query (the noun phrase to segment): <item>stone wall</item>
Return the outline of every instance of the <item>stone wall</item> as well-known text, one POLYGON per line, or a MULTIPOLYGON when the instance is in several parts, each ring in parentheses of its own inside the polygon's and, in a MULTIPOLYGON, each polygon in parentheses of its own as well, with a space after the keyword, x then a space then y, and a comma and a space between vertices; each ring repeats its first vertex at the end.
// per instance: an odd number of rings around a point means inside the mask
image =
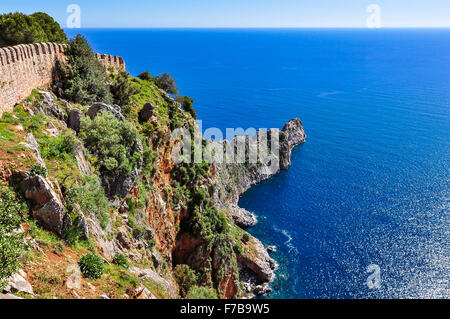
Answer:
MULTIPOLYGON (((51 43, 38 43, 36 44, 16 45, 16 46, 0 48, 0 115, 6 111, 11 111, 15 105, 21 102, 30 95, 32 90, 36 88, 47 89, 51 86, 54 76, 57 63, 65 63, 66 59, 64 53, 66 45, 51 43)), ((121 70, 125 70, 125 62, 121 57, 96 54, 96 56, 106 68, 113 67, 116 71, 121 70)))

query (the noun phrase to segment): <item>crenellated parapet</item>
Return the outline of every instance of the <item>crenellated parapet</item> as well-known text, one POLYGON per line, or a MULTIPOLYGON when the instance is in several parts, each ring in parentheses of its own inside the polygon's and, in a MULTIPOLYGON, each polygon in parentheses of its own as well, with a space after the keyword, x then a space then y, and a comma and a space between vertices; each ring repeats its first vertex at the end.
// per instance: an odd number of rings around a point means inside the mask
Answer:
MULTIPOLYGON (((67 44, 45 43, 37 43, 35 44, 24 44, 8 47, 0 48, 0 115, 6 111, 12 111, 14 105, 21 103, 24 99, 30 95, 32 90, 36 88, 44 89, 48 89, 51 85, 53 81, 56 67, 58 63, 64 64, 66 60, 64 52, 68 46, 67 44)), ((104 65, 106 69, 114 68, 115 72, 125 69, 125 63, 122 57, 96 54, 97 59, 104 65)))

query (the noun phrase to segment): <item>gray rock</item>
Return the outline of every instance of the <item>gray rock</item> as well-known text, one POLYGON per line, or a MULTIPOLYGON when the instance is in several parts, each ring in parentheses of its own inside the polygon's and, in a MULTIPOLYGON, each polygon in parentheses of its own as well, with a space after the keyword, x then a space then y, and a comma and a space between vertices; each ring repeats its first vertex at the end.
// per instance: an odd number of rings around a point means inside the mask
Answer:
POLYGON ((267 251, 270 253, 276 252, 277 248, 275 245, 270 245, 267 247, 267 251))
POLYGON ((128 250, 132 248, 133 247, 133 243, 131 238, 129 236, 127 231, 125 227, 121 226, 123 227, 118 228, 118 233, 116 238, 118 242, 123 248, 128 250))
POLYGON ((80 232, 82 239, 86 239, 86 241, 89 237, 89 231, 86 220, 85 216, 80 210, 79 215, 77 218, 77 227, 80 232))
POLYGON ((39 146, 33 134, 31 133, 27 133, 24 138, 26 142, 27 143, 20 143, 20 145, 22 145, 26 147, 32 151, 32 155, 37 164, 42 167, 46 167, 46 165, 43 159, 42 159, 40 151, 39 146))
POLYGON ((83 147, 84 146, 80 143, 75 146, 75 147, 73 151, 73 155, 75 156, 77 163, 77 165, 81 173, 85 175, 91 175, 93 174, 91 165, 90 165, 85 156, 83 147))
POLYGON ((72 264, 67 267, 66 272, 68 275, 65 284, 68 289, 81 289, 82 274, 81 273, 79 266, 76 264, 72 264))
POLYGON ((119 208, 119 213, 124 214, 128 212, 129 211, 129 207, 127 203, 125 201, 119 208))
POLYGON ((33 289, 30 283, 22 276, 20 274, 16 273, 17 274, 13 274, 9 279, 9 283, 5 289, 6 292, 22 292, 33 295, 33 289))
POLYGON ((227 216, 231 218, 237 226, 242 227, 240 228, 246 229, 255 226, 257 223, 257 218, 253 214, 246 210, 237 206, 238 205, 230 205, 228 210, 226 210, 227 214, 227 216))
POLYGON ((16 300, 24 299, 19 297, 18 297, 12 294, 6 294, 0 293, 0 300, 11 300, 18 299, 16 300))
POLYGON ((99 296, 101 297, 100 298, 108 300, 106 299, 110 299, 108 295, 104 294, 103 294, 99 296))
POLYGON ((64 122, 67 122, 67 116, 61 107, 54 101, 56 100, 52 93, 44 91, 39 91, 39 93, 42 99, 42 102, 38 102, 34 107, 39 111, 47 115, 52 116, 64 122))
POLYGON ((151 257, 152 259, 153 264, 155 268, 156 269, 160 269, 164 263, 164 261, 160 253, 155 249, 153 249, 151 257))
POLYGON ((115 254, 120 252, 116 245, 115 240, 109 240, 108 237, 109 233, 111 233, 110 229, 110 225, 108 225, 107 229, 103 229, 97 219, 93 218, 87 217, 87 223, 90 234, 95 240, 95 241, 100 248, 101 252, 106 259, 111 260, 115 254))
POLYGON ((289 121, 283 128, 280 135, 280 169, 284 170, 288 168, 291 164, 291 153, 293 148, 298 145, 306 141, 306 135, 303 128, 302 122, 297 118, 289 121))
POLYGON ((59 198, 47 180, 41 176, 22 171, 14 173, 14 179, 19 182, 20 189, 24 194, 26 199, 30 200, 33 204, 32 211, 33 218, 37 220, 40 225, 50 231, 52 231, 59 235, 61 235, 64 225, 64 221, 66 213, 65 209, 59 198))
POLYGON ((78 133, 80 131, 81 119, 82 115, 82 111, 78 109, 72 109, 69 113, 68 117, 67 126, 72 129, 78 133))
POLYGON ((100 113, 104 111, 111 112, 118 120, 122 121, 126 120, 125 119, 121 112, 121 107, 117 105, 109 105, 105 103, 100 102, 98 103, 94 103, 89 109, 86 114, 92 119, 93 119, 100 113))
POLYGON ((131 267, 130 270, 131 273, 137 276, 142 280, 150 280, 162 286, 171 298, 176 298, 178 294, 178 290, 175 283, 172 282, 167 280, 162 277, 152 269, 143 269, 136 267, 131 267))
POLYGON ((150 103, 146 103, 143 107, 139 113, 139 122, 142 123, 148 122, 151 117, 153 116, 155 109, 155 107, 150 103))

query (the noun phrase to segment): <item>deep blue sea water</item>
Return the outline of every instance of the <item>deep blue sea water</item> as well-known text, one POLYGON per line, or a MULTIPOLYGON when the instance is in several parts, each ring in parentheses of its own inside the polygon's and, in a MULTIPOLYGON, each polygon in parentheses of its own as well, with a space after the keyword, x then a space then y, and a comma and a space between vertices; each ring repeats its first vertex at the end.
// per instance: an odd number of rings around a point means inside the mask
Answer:
POLYGON ((244 194, 239 204, 258 215, 259 223, 250 232, 267 244, 274 244, 279 248, 274 257, 280 266, 273 284, 272 298, 375 298, 450 297, 450 216, 449 211, 450 189, 450 29, 420 30, 383 30, 74 30, 67 31, 72 35, 79 32, 87 36, 95 51, 123 56, 131 73, 135 75, 148 69, 153 75, 167 71, 177 79, 181 94, 192 96, 204 128, 248 127, 263 128, 280 127, 291 118, 298 117, 302 120, 308 137, 307 142, 293 152, 292 167, 244 194), (366 284, 367 276, 366 269, 371 263, 380 266, 381 288, 370 289, 366 284))

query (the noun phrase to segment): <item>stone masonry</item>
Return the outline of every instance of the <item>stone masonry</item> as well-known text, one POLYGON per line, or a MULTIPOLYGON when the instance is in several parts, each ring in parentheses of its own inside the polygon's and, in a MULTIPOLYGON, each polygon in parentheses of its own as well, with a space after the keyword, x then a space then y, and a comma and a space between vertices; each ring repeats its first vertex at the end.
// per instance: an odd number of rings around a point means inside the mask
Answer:
MULTIPOLYGON (((54 74, 57 63, 65 63, 66 59, 64 55, 64 51, 67 45, 52 43, 38 43, 34 44, 19 45, 8 47, 0 48, 0 117, 4 111, 11 112, 14 106, 22 101, 30 95, 32 90, 37 88, 44 89, 48 89, 51 85, 54 78, 54 74)), ((96 57, 106 68, 113 67, 116 71, 125 70, 125 63, 122 57, 113 56, 105 54, 101 55, 97 53, 96 57)))

